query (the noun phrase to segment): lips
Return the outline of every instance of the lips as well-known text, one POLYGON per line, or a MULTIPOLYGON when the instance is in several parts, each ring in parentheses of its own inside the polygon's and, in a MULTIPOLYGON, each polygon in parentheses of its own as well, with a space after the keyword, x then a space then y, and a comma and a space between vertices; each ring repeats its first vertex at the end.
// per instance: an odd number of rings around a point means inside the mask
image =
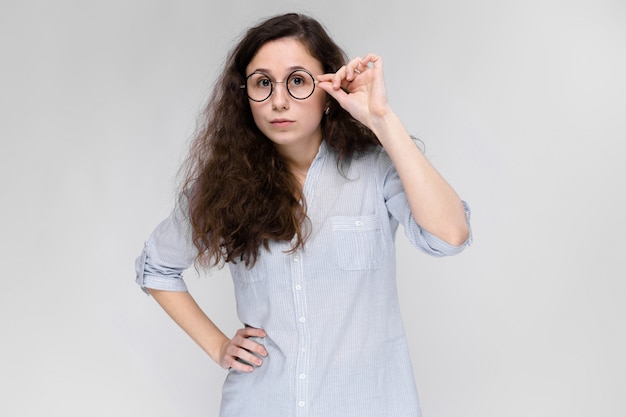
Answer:
POLYGON ((273 119, 271 120, 271 124, 276 127, 282 128, 283 127, 287 127, 294 123, 294 121, 289 119, 277 118, 278 119, 273 119))

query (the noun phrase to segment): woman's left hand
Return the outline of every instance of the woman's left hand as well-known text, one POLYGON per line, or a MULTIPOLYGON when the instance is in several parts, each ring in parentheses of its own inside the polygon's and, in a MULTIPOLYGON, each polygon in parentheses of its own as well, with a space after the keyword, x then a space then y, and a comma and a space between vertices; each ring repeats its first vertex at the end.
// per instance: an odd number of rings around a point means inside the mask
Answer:
POLYGON ((357 120, 369 127, 378 120, 390 112, 384 81, 382 58, 373 54, 369 54, 362 58, 358 57, 353 59, 347 64, 343 66, 334 74, 325 74, 318 76, 318 86, 334 98, 347 111, 357 120))

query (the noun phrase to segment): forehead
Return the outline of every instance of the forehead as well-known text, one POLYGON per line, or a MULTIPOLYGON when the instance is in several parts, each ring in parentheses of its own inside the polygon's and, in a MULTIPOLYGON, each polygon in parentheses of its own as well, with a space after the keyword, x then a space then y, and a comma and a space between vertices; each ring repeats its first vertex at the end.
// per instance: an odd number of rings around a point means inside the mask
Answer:
POLYGON ((323 73, 323 68, 320 62, 310 54, 308 50, 301 41, 293 38, 282 38, 265 43, 257 52, 246 68, 246 73, 249 74, 255 71, 262 70, 271 75, 279 76, 292 70, 298 68, 304 68, 316 74, 323 73))

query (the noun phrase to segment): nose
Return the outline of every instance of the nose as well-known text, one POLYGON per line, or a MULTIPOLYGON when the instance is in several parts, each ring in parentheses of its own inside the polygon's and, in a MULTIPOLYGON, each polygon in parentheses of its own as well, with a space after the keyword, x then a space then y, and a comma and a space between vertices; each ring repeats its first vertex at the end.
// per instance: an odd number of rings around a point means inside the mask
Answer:
POLYGON ((286 84, 283 80, 283 82, 275 82, 273 91, 269 99, 272 101, 272 107, 275 109, 287 109, 289 106, 289 93, 286 88, 286 84))

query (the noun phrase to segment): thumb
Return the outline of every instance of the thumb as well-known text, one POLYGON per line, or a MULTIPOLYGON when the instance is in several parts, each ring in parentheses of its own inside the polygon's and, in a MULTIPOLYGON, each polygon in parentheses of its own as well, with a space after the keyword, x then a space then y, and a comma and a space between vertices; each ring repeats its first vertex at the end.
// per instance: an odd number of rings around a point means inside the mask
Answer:
POLYGON ((339 88, 335 89, 330 81, 320 81, 317 86, 327 93, 339 103, 341 107, 345 108, 345 104, 347 99, 348 94, 343 89, 339 88))

